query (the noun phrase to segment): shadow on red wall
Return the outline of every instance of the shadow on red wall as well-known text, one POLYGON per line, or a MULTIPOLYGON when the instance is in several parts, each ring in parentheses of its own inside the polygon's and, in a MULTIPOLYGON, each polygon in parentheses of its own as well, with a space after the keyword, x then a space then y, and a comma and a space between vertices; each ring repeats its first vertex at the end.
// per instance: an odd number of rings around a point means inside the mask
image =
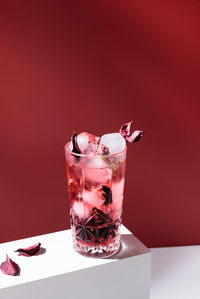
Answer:
POLYGON ((86 131, 99 135, 104 133, 117 131, 122 123, 133 120, 138 128, 146 131, 141 143, 129 145, 128 154, 124 204, 124 224, 149 246, 162 246, 200 243, 199 198, 199 155, 200 149, 199 128, 199 91, 200 49, 198 32, 199 24, 199 2, 161 1, 126 1, 71 1, 67 3, 49 1, 48 6, 24 1, 21 5, 15 1, 4 4, 0 10, 0 34, 1 38, 0 55, 0 145, 0 195, 1 205, 0 228, 0 241, 2 242, 65 229, 69 227, 64 150, 64 145, 74 131, 86 131))

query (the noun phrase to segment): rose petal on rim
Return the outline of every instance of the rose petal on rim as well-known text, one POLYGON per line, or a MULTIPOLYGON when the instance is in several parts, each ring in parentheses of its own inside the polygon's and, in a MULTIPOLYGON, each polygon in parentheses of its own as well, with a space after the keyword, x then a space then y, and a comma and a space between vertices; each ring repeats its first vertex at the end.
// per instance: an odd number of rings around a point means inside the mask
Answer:
POLYGON ((1 264, 0 268, 3 273, 7 275, 11 275, 14 276, 19 274, 20 269, 17 263, 16 263, 10 259, 8 255, 6 255, 6 261, 1 264))
POLYGON ((32 256, 36 254, 40 249, 41 243, 38 243, 36 244, 26 248, 20 248, 16 250, 15 251, 15 252, 19 252, 19 255, 28 256, 32 256))
POLYGON ((144 131, 136 130, 129 136, 127 136, 125 137, 126 141, 131 142, 138 142, 141 138, 141 137, 144 133, 144 131))
POLYGON ((125 137, 130 135, 131 133, 131 129, 132 121, 127 123, 126 123, 120 127, 119 133, 123 136, 122 137, 126 138, 125 137))
POLYGON ((81 151, 78 145, 77 140, 77 134, 74 132, 71 138, 73 146, 72 152, 77 153, 75 154, 80 154, 81 152, 81 151))

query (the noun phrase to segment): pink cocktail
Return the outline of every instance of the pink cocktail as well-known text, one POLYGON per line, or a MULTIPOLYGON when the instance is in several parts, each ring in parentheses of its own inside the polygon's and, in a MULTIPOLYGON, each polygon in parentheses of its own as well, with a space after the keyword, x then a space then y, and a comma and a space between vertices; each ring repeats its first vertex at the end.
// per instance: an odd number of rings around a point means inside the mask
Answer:
MULTIPOLYGON (((97 137, 93 135, 84 132, 78 135, 74 134, 70 142, 65 145, 65 152, 67 169, 68 185, 68 189, 70 204, 70 220, 73 242, 73 246, 75 250, 84 255, 94 257, 107 257, 117 252, 120 247, 120 232, 122 209, 124 184, 125 176, 126 150, 126 136, 130 139, 132 135, 128 134, 131 122, 123 126, 119 133, 106 134, 101 137, 97 137)), ((135 131, 133 136, 134 140, 139 139, 142 131, 135 131)))

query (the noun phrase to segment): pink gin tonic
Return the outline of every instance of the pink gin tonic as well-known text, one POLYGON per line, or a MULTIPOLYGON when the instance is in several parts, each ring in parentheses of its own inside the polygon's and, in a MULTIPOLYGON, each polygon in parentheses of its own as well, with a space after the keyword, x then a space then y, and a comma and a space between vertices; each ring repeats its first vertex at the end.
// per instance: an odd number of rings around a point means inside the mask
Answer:
POLYGON ((118 133, 106 134, 101 137, 97 137, 91 134, 84 132, 78 135, 73 134, 71 141, 65 145, 65 152, 67 168, 68 185, 68 189, 70 204, 70 221, 72 233, 73 245, 74 249, 83 255, 102 258, 110 256, 117 252, 120 247, 120 230, 122 210, 124 184, 125 174, 126 152, 126 141, 122 133, 118 133))

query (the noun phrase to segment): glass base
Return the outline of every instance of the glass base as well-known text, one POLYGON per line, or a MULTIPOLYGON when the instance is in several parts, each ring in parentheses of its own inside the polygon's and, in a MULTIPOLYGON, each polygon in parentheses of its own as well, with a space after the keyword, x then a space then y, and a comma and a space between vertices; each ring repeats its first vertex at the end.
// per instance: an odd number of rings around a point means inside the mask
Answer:
POLYGON ((118 237, 113 240, 113 242, 109 242, 109 244, 104 246, 102 245, 95 245, 91 246, 91 244, 85 243, 81 243, 75 239, 73 239, 73 248, 79 253, 87 257, 98 258, 105 258, 109 257, 113 255, 119 250, 120 246, 120 238, 118 237))

